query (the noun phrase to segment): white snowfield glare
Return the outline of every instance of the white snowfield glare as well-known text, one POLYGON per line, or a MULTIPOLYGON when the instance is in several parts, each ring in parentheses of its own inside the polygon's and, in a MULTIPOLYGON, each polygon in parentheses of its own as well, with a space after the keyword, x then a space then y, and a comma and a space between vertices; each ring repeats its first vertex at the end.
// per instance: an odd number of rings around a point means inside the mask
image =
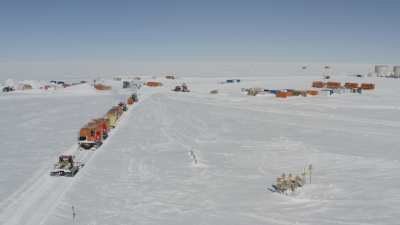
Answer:
POLYGON ((0 135, 1 139, 0 176, 0 224, 11 225, 120 225, 136 224, 173 225, 182 224, 249 225, 253 224, 284 225, 300 224, 321 225, 390 225, 399 224, 400 212, 400 100, 400 79, 378 78, 334 77, 330 79, 341 82, 375 83, 375 90, 326 96, 322 95, 281 99, 269 94, 249 96, 241 92, 242 88, 261 87, 265 89, 310 89, 312 81, 321 78, 310 76, 281 77, 236 77, 242 82, 230 84, 220 84, 227 78, 183 78, 168 80, 161 77, 154 80, 164 83, 161 87, 143 87, 138 91, 139 102, 129 107, 102 146, 94 151, 79 151, 77 141, 79 129, 92 118, 103 116, 109 108, 125 100, 131 92, 118 86, 116 81, 108 81, 114 85, 112 91, 95 91, 89 84, 48 92, 33 91, 0 94, 0 135), (309 163, 313 165, 312 182, 287 194, 281 194, 268 190, 281 173, 300 174, 309 163), (62 152, 76 155, 76 160, 86 164, 74 177, 50 177, 49 172, 62 152), (192 92, 171 92, 173 88, 184 81, 192 92), (214 89, 218 89, 218 94, 209 94, 214 89))

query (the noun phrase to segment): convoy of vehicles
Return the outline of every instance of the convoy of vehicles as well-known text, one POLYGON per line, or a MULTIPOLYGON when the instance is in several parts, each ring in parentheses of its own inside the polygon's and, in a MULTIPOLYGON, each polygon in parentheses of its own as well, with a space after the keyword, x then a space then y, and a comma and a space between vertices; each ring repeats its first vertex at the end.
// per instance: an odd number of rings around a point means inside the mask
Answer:
MULTIPOLYGON (((97 118, 92 120, 86 124, 80 129, 78 137, 78 144, 80 150, 94 150, 100 147, 105 139, 107 139, 109 134, 110 130, 116 127, 118 121, 122 115, 124 111, 128 110, 127 103, 121 102, 116 106, 112 107, 106 114, 103 118, 97 118)), ((50 176, 64 176, 71 177, 75 176, 78 172, 84 165, 83 163, 74 161, 74 155, 65 154, 58 157, 58 162, 54 164, 54 168, 50 172, 50 176)), ((137 93, 130 95, 127 102, 132 101, 132 103, 138 101, 137 93)))

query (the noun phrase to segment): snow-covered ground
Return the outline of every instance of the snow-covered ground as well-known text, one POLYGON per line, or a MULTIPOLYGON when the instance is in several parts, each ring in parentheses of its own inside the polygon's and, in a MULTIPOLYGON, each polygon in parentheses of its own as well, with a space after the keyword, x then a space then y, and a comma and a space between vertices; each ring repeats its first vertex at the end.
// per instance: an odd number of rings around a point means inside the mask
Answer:
POLYGON ((166 85, 160 88, 143 87, 140 91, 140 103, 130 108, 105 144, 96 151, 76 152, 78 158, 87 164, 74 178, 51 177, 47 174, 58 154, 69 149, 74 150, 78 129, 87 121, 102 114, 127 95, 116 88, 112 92, 98 93, 82 86, 74 91, 63 90, 55 93, 9 94, 0 96, 0 132, 2 139, 0 171, 8 171, 0 174, 0 224, 41 224, 52 225, 75 224, 246 224, 397 224, 400 216, 400 160, 398 132, 400 125, 398 117, 400 110, 400 80, 387 79, 338 77, 337 81, 375 82, 378 89, 361 94, 346 94, 333 96, 299 97, 280 99, 267 95, 253 97, 242 94, 240 88, 261 87, 268 89, 291 88, 308 89, 315 77, 295 76, 291 77, 233 77, 243 79, 239 84, 218 84, 223 78, 183 78, 176 80, 158 79, 166 85), (314 166, 312 183, 288 195, 273 194, 267 189, 281 173, 301 173, 308 163, 314 166), (169 91, 174 85, 185 81, 189 86, 191 93, 177 93, 169 91), (219 94, 210 96, 209 91, 218 88, 219 94), (72 206, 76 213, 75 220, 72 215, 72 206))

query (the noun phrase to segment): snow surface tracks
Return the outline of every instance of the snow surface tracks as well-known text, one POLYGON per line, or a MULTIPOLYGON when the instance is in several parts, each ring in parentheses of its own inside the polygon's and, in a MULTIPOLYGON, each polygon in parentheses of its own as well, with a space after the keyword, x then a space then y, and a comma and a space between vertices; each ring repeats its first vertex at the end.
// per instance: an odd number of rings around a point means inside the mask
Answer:
MULTIPOLYGON (((58 204, 62 197, 67 192, 77 179, 80 179, 82 173, 78 173, 74 178, 66 177, 49 177, 50 165, 49 168, 43 167, 37 172, 33 176, 11 195, 6 199, 0 203, 0 224, 15 225, 21 225, 28 224, 37 225, 44 224, 47 218, 58 204)), ((97 151, 102 151, 102 146, 94 152, 92 151, 79 151, 79 145, 75 144, 63 153, 75 155, 77 161, 88 163, 97 151)), ((128 111, 124 113, 118 123, 120 124, 124 123, 131 111, 131 107, 129 107, 128 111)), ((118 131, 119 127, 118 125, 110 134, 108 139, 104 141, 103 146, 107 144, 108 140, 118 131)), ((137 103, 133 105, 135 107, 141 103, 137 103)))

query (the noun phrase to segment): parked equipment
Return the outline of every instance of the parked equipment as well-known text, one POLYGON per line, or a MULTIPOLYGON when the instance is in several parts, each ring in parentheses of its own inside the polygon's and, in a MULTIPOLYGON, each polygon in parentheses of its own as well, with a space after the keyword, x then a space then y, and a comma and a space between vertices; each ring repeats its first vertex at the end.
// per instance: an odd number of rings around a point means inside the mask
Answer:
POLYGON ((166 79, 170 79, 173 80, 177 78, 173 75, 169 75, 165 76, 166 79))
POLYGON ((4 87, 2 91, 5 92, 11 92, 15 90, 13 87, 12 87, 6 86, 8 87, 4 87))
POLYGON ((259 94, 264 92, 264 89, 262 88, 257 87, 254 87, 246 89, 243 90, 247 92, 247 95, 251 96, 255 96, 259 94))
POLYGON ((128 81, 123 81, 123 88, 130 88, 131 87, 131 83, 128 81))
POLYGON ((174 88, 173 91, 178 92, 190 92, 190 91, 187 85, 185 84, 187 83, 182 83, 182 85, 179 85, 174 88))
POLYGON ((242 81, 239 79, 229 79, 224 82, 226 83, 239 83, 242 81))
POLYGON ((176 92, 181 92, 182 90, 181 86, 177 86, 172 90, 176 92))
POLYGON ((210 93, 211 94, 218 94, 218 90, 216 88, 215 90, 211 90, 210 93))
POLYGON ((80 168, 84 166, 84 164, 80 162, 74 162, 74 156, 70 155, 61 155, 59 158, 58 162, 55 164, 54 165, 54 169, 50 172, 50 176, 64 176, 71 177, 75 176, 78 172, 80 168))

